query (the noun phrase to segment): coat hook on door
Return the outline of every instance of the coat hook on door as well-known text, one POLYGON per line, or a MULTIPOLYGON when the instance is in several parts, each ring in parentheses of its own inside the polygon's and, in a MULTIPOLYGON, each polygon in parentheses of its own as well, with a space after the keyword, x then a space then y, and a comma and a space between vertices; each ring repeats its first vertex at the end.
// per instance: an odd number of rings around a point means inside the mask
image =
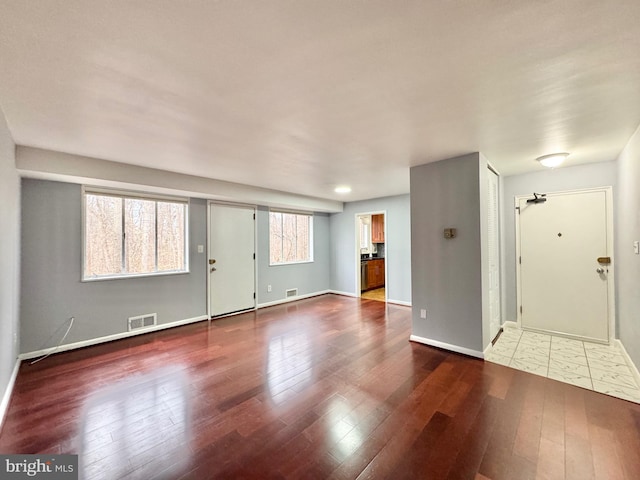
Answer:
POLYGON ((534 198, 530 199, 527 200, 527 203, 533 203, 535 204, 542 203, 546 202, 546 194, 540 194, 533 192, 534 198))

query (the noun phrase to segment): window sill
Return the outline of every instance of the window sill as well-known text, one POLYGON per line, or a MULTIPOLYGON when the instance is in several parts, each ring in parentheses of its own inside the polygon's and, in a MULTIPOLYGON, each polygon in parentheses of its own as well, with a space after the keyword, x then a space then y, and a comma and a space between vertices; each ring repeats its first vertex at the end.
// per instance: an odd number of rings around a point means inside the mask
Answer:
POLYGON ((293 265, 307 264, 314 263, 314 260, 309 260, 307 261, 292 262, 282 263, 270 263, 269 266, 272 267, 284 266, 293 265))
POLYGON ((163 277, 168 276, 189 274, 191 271, 186 270, 184 271, 161 272, 153 273, 135 274, 107 276, 93 277, 82 278, 80 283, 90 283, 95 282, 115 280, 134 279, 154 277, 163 277))

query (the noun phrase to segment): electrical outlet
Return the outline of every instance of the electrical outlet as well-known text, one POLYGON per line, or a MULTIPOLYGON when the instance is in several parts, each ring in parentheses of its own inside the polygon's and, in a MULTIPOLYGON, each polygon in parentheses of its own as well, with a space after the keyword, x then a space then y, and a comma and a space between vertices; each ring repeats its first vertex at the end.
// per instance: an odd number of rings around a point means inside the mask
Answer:
POLYGON ((633 242, 634 253, 636 254, 640 254, 640 241, 637 241, 637 240, 633 242))
POLYGON ((420 312, 420 318, 426 319, 427 317, 427 313, 426 309, 421 309, 420 312))
POLYGON ((269 284, 267 288, 267 290, 268 292, 272 292, 272 286, 269 284))

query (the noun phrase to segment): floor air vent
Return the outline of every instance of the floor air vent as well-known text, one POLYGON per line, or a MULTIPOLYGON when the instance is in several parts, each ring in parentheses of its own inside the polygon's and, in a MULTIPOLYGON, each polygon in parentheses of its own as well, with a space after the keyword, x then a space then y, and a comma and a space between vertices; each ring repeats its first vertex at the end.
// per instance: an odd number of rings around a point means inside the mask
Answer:
POLYGON ((296 288, 292 289, 290 289, 286 290, 286 298, 294 297, 298 295, 298 289, 296 288))
POLYGON ((128 318, 128 330, 131 331, 156 325, 157 323, 157 313, 152 313, 128 318))

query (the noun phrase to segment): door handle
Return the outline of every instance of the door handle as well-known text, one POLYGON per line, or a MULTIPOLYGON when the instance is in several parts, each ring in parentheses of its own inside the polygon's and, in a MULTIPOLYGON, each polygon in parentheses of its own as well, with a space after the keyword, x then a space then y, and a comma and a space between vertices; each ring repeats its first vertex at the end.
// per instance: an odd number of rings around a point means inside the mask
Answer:
POLYGON ((599 274, 603 274, 605 270, 602 268, 597 268, 596 271, 599 274))

